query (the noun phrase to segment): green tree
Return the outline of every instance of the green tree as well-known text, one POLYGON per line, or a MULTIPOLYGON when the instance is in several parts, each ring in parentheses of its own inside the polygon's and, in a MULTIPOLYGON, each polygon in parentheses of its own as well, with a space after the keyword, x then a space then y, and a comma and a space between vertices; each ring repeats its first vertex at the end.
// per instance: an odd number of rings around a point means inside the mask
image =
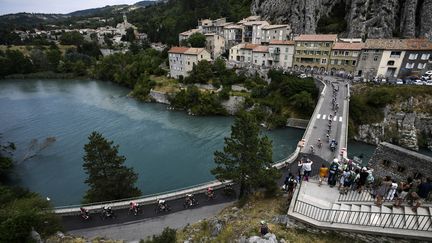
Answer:
POLYGON ((11 158, 16 148, 14 143, 8 142, 4 144, 0 144, 0 183, 5 179, 10 171, 13 167, 13 162, 12 158, 11 158))
POLYGON ((305 91, 301 91, 301 92, 291 97, 290 101, 291 99, 292 104, 297 111, 302 114, 309 114, 313 111, 314 107, 314 101, 310 93, 309 93, 305 91))
POLYGON ((206 43, 206 38, 204 34, 198 32, 193 34, 188 38, 188 42, 192 48, 193 47, 200 48, 205 47, 206 43))
POLYGON ((136 187, 134 185, 139 177, 132 169, 123 165, 126 159, 124 156, 118 155, 118 145, 113 145, 113 142, 106 139, 98 132, 92 132, 89 137, 89 143, 84 146, 85 154, 83 158, 84 162, 83 167, 89 177, 84 182, 90 186, 84 197, 84 202, 95 202, 113 200, 138 196, 141 195, 141 191, 136 187))
POLYGON ((83 36, 77 31, 73 31, 69 32, 66 32, 61 35, 60 39, 60 43, 63 45, 74 45, 78 46, 82 44, 84 40, 83 36))
POLYGON ((49 50, 46 51, 46 55, 49 63, 50 69, 50 70, 55 71, 57 71, 61 60, 62 56, 60 51, 56 45, 52 45, 49 50))
POLYGON ((134 30, 133 28, 129 28, 126 30, 126 34, 122 36, 121 40, 123 41, 132 42, 136 40, 136 36, 135 35, 134 30))
POLYGON ((214 159, 217 166, 211 171, 219 181, 231 180, 240 185, 240 190, 239 197, 242 198, 248 195, 252 190, 260 187, 264 187, 268 189, 274 189, 276 187, 276 180, 280 175, 276 168, 272 167, 272 147, 271 142, 267 136, 261 136, 258 124, 255 117, 250 113, 242 111, 237 116, 231 129, 231 136, 225 139, 225 145, 223 151, 216 151, 214 154, 214 159))

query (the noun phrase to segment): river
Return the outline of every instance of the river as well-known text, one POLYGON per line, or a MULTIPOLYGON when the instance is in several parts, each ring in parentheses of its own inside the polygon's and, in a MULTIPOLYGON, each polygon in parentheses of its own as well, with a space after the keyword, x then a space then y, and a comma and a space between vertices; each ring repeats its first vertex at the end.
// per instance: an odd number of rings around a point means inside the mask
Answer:
MULTIPOLYGON (((83 147, 88 141, 87 137, 93 131, 101 132, 105 137, 120 145, 119 153, 127 158, 126 165, 133 167, 139 175, 137 185, 145 194, 149 194, 173 190, 213 180, 210 169, 214 167, 213 156, 214 151, 222 149, 225 137, 229 136, 232 117, 202 117, 188 116, 185 112, 169 111, 165 105, 142 103, 127 97, 129 90, 108 82, 76 80, 4 80, 0 82, 0 131, 3 141, 12 141, 18 146, 13 158, 17 161, 11 183, 29 188, 45 197, 49 197, 55 206, 79 203, 87 187, 84 183, 86 176, 82 168, 83 147), (43 142, 49 137, 54 137, 56 141, 48 145, 43 142), (44 149, 38 150, 46 145, 44 149)), ((303 130, 288 128, 265 132, 273 141, 273 157, 275 161, 285 157, 294 151, 297 143, 303 135, 303 130)), ((350 142, 350 150, 356 155, 363 154, 366 160, 372 154, 374 146, 350 142)))

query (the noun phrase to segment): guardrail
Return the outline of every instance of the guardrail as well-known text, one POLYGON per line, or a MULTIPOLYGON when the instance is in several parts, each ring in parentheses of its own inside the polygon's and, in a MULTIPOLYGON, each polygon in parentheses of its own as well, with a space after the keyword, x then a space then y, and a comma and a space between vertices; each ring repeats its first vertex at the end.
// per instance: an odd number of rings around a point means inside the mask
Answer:
POLYGON ((346 210, 326 209, 298 200, 293 211, 302 215, 320 222, 356 225, 375 227, 424 231, 432 231, 432 226, 429 215, 409 214, 392 213, 372 212, 358 211, 346 210))
MULTIPOLYGON (((127 208, 132 200, 142 205, 155 204, 157 199, 172 200, 184 197, 187 194, 192 194, 201 193, 206 191, 208 187, 213 187, 211 188, 218 189, 223 187, 227 184, 232 183, 232 181, 227 181, 221 182, 216 180, 191 186, 164 192, 147 195, 143 197, 136 197, 110 201, 106 201, 86 204, 71 205, 65 206, 55 207, 54 210, 55 213, 61 215, 72 215, 79 214, 80 210, 80 207, 84 207, 88 210, 92 211, 97 210, 104 206, 109 206, 115 209, 127 208)), ((286 158, 275 162, 272 166, 278 169, 284 168, 291 163, 297 158, 300 151, 298 146, 295 151, 290 155, 286 158)))
MULTIPOLYGON (((338 198, 338 202, 356 202, 371 203, 375 202, 375 198, 371 195, 373 195, 373 191, 369 188, 365 188, 360 194, 356 191, 351 190, 346 194, 339 194, 338 198)), ((428 204, 426 205, 431 205, 432 201, 432 192, 428 194, 428 196, 424 201, 423 205, 428 204)), ((395 196, 393 200, 386 199, 386 197, 383 197, 382 202, 393 202, 397 201, 395 196)), ((403 201, 403 204, 407 204, 405 202, 409 200, 409 195, 408 198, 403 201)), ((389 190, 387 190, 384 195, 387 195, 389 190)))

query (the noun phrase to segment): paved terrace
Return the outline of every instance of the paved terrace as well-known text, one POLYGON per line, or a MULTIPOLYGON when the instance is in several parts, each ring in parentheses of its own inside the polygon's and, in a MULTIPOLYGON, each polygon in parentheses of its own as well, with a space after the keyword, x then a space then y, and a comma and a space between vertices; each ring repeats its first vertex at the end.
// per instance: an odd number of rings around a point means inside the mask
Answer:
POLYGON ((380 207, 376 206, 373 199, 368 191, 364 191, 360 194, 355 191, 351 191, 346 195, 340 195, 337 187, 331 188, 324 182, 320 188, 317 179, 312 179, 308 182, 302 182, 301 186, 296 189, 294 196, 289 209, 288 214, 298 220, 313 225, 318 228, 371 234, 375 234, 432 241, 432 204, 425 204, 418 208, 418 212, 414 213, 408 205, 404 204, 399 208, 393 207, 393 202, 386 202, 380 207))

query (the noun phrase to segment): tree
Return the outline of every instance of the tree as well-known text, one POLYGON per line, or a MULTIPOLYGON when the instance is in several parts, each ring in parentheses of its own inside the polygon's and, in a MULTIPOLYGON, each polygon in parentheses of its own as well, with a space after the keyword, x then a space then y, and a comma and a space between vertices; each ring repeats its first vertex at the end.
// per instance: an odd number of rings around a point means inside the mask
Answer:
POLYGON ((205 47, 206 43, 206 38, 204 34, 198 32, 193 34, 188 38, 188 41, 191 46, 191 47, 195 47, 200 48, 205 47))
POLYGON ((73 31, 69 32, 66 32, 61 35, 60 39, 60 43, 63 45, 74 45, 78 46, 82 44, 84 40, 83 36, 77 31, 73 31))
POLYGON ((123 41, 132 42, 136 40, 136 37, 134 32, 135 32, 133 28, 130 28, 126 29, 126 34, 122 36, 121 40, 123 41))
POLYGON ((89 137, 89 143, 84 146, 85 154, 83 158, 84 162, 83 167, 89 177, 84 182, 90 186, 84 197, 84 202, 95 202, 122 199, 141 195, 141 191, 136 187, 134 185, 138 178, 138 176, 132 169, 125 166, 124 165, 126 158, 123 156, 118 155, 118 145, 113 145, 113 142, 106 139, 99 132, 92 132, 89 137))
POLYGON ((298 112, 306 115, 311 113, 313 111, 314 107, 314 101, 310 93, 305 91, 301 91, 301 92, 291 97, 290 101, 291 99, 292 104, 294 107, 298 112))
POLYGON ((271 142, 267 136, 260 136, 260 131, 255 117, 250 113, 242 111, 237 116, 231 129, 231 136, 225 139, 225 145, 223 151, 216 151, 214 154, 214 159, 217 166, 211 171, 219 181, 231 180, 240 185, 240 190, 239 197, 242 198, 248 195, 252 189, 263 187, 268 189, 272 189, 276 187, 276 179, 280 177, 277 169, 271 166, 272 160, 272 147, 271 142))

